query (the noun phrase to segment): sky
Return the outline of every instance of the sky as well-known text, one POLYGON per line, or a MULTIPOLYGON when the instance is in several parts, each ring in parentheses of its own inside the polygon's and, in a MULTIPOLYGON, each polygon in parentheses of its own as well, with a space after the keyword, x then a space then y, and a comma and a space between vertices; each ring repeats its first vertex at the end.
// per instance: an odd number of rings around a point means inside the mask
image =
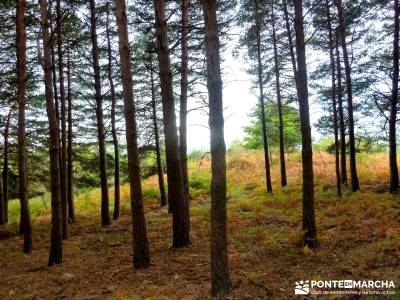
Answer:
MULTIPOLYGON (((223 80, 224 84, 223 91, 223 95, 225 126, 225 142, 227 147, 236 140, 241 140, 245 137, 244 128, 250 124, 251 120, 249 115, 255 108, 258 102, 258 98, 252 91, 252 76, 246 73, 246 63, 239 57, 232 57, 232 51, 236 41, 232 41, 228 48, 221 54, 224 60, 222 67, 223 71, 223 80)), ((201 112, 197 111, 191 111, 188 116, 188 132, 187 130, 188 151, 209 149, 209 139, 208 116, 201 112)), ((311 88, 309 86, 309 96, 311 125, 315 124, 322 114, 321 106, 315 102, 311 88)), ((323 58, 314 51, 308 50, 308 55, 307 60, 309 72, 317 66, 317 61, 323 58)), ((312 134, 314 140, 318 140, 321 136, 312 125, 312 134)), ((194 101, 194 98, 187 101, 194 101)))
MULTIPOLYGON (((222 67, 224 73, 223 78, 224 84, 223 93, 225 128, 225 141, 227 146, 237 139, 241 139, 245 136, 243 128, 251 123, 249 115, 254 108, 258 100, 256 96, 251 93, 251 77, 246 73, 244 63, 239 59, 231 57, 231 51, 228 49, 224 54, 225 61, 222 67)), ((209 139, 208 116, 199 111, 190 111, 188 117, 188 151, 199 150, 204 150, 209 148, 209 139)))

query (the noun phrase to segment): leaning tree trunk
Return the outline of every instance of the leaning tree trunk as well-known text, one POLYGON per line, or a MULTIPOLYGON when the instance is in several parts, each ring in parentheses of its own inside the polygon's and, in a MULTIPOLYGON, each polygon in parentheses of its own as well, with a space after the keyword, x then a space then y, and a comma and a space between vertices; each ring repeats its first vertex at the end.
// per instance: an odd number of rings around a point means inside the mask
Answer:
POLYGON ((389 131, 389 151, 390 179, 390 191, 393 193, 397 193, 399 188, 399 176, 397 160, 397 149, 396 134, 397 112, 398 107, 399 65, 399 13, 400 9, 399 4, 399 0, 394 0, 394 10, 395 14, 394 23, 393 54, 393 63, 392 86, 392 94, 390 104, 389 131))
POLYGON ((8 114, 5 128, 3 137, 4 139, 4 150, 3 167, 3 171, 2 175, 3 181, 3 193, 4 205, 5 223, 8 223, 8 185, 9 165, 8 161, 9 147, 9 136, 11 121, 11 115, 13 108, 14 107, 11 107, 8 114))
POLYGON ((112 71, 112 56, 110 36, 109 21, 109 14, 110 12, 108 3, 107 8, 107 21, 106 25, 107 43, 108 64, 107 66, 109 85, 110 83, 111 101, 111 127, 114 150, 114 204, 113 219, 115 220, 119 218, 120 214, 120 175, 119 171, 120 167, 119 152, 119 148, 118 137, 116 127, 116 97, 112 71))
MULTIPOLYGON (((284 135, 282 105, 282 100, 280 80, 280 66, 278 54, 276 35, 275 22, 275 15, 272 9, 272 31, 274 54, 275 73, 276 81, 276 89, 277 99, 278 117, 279 123, 278 127, 279 131, 279 146, 280 160, 281 182, 282 187, 287 185, 286 168, 285 158, 284 143, 284 135)), ((272 8, 273 10, 273 3, 272 8)))
POLYGON ((99 164, 101 184, 101 218, 102 226, 107 226, 111 224, 109 209, 109 201, 107 179, 106 153, 105 140, 104 120, 103 113, 103 103, 101 89, 101 84, 99 60, 99 51, 97 38, 96 25, 97 21, 96 16, 96 5, 95 0, 90 0, 90 8, 91 18, 90 16, 91 26, 92 54, 94 74, 94 82, 96 106, 96 113, 98 134, 99 156, 99 164))
POLYGON ((160 206, 165 206, 167 203, 167 198, 165 189, 164 176, 162 162, 160 142, 158 124, 157 117, 156 102, 155 87, 155 83, 153 65, 153 59, 150 51, 149 58, 149 63, 151 87, 151 91, 152 103, 151 101, 152 109, 152 113, 154 133, 156 153, 157 167, 158 180, 159 184, 160 196, 160 206))
POLYGON ((336 104, 336 70, 334 54, 334 46, 333 33, 331 21, 330 7, 329 0, 326 0, 327 25, 329 41, 329 54, 330 58, 331 78, 331 97, 332 101, 333 123, 334 134, 335 154, 335 169, 337 185, 337 195, 340 197, 342 193, 341 190, 340 162, 339 152, 338 129, 337 102, 336 104))
POLYGON ((68 216, 67 177, 67 146, 66 142, 67 137, 66 132, 66 100, 64 82, 64 64, 63 60, 62 37, 61 29, 62 25, 61 18, 62 20, 61 4, 61 0, 57 0, 56 5, 56 22, 57 44, 58 62, 59 84, 60 89, 61 123, 61 150, 60 154, 61 158, 60 171, 61 204, 62 212, 62 226, 63 238, 64 240, 68 238, 68 216))
POLYGON ((302 0, 294 0, 295 10, 295 21, 296 45, 298 78, 297 83, 297 94, 299 103, 300 117, 300 123, 302 139, 302 155, 303 177, 303 221, 304 243, 310 247, 317 247, 317 237, 315 221, 314 200, 314 189, 313 166, 312 141, 309 110, 306 57, 303 19, 302 0))
POLYGON ((349 60, 346 42, 346 32, 344 14, 344 10, 342 0, 335 0, 338 12, 339 28, 341 45, 342 49, 345 68, 346 82, 347 97, 348 107, 348 117, 349 139, 349 152, 350 164, 351 186, 352 191, 356 191, 359 190, 359 182, 357 172, 356 160, 355 137, 354 128, 353 105, 352 83, 351 74, 351 68, 349 60))
POLYGON ((182 11, 181 28, 182 32, 181 39, 181 71, 180 69, 181 76, 180 89, 181 87, 180 102, 180 118, 179 135, 180 149, 182 168, 182 172, 184 184, 185 194, 185 200, 189 201, 190 197, 189 190, 189 179, 187 161, 187 111, 188 89, 188 62, 189 58, 188 53, 188 39, 189 27, 188 12, 189 0, 181 0, 181 13, 182 11))
POLYGON ((259 4, 258 0, 255 0, 256 8, 256 23, 257 55, 257 72, 258 76, 259 96, 261 115, 262 133, 264 154, 264 158, 266 181, 266 188, 268 193, 272 193, 272 185, 270 169, 270 161, 268 145, 268 140, 266 124, 265 104, 264 95, 264 84, 263 73, 262 60, 261 55, 262 55, 260 31, 261 31, 261 22, 259 12, 258 13, 259 8, 259 4))
POLYGON ((342 73, 340 60, 339 43, 339 35, 336 35, 336 41, 335 45, 336 59, 337 81, 337 85, 338 107, 339 125, 340 139, 340 155, 341 177, 341 182, 347 186, 347 180, 346 157, 346 143, 345 126, 343 106, 342 91, 342 73))
POLYGON ((168 184, 168 203, 172 205, 173 223, 173 247, 176 248, 184 247, 190 244, 189 231, 190 227, 188 202, 185 199, 184 185, 181 160, 179 148, 176 124, 175 103, 173 92, 172 77, 168 41, 167 26, 165 12, 165 0, 154 0, 155 10, 157 46, 163 108, 163 114, 165 138, 168 184))
POLYGON ((51 187, 52 226, 51 233, 51 241, 48 265, 59 264, 62 262, 62 236, 61 213, 60 177, 59 168, 59 130, 56 115, 56 111, 54 103, 52 81, 52 72, 51 51, 52 45, 49 30, 47 0, 40 0, 41 22, 41 28, 43 40, 43 63, 45 87, 46 107, 49 123, 50 139, 49 143, 51 187))
POLYGON ((72 100, 71 77, 71 68, 70 53, 68 48, 67 71, 67 99, 68 105, 67 110, 68 128, 67 137, 68 141, 67 154, 67 187, 68 193, 67 191, 68 213, 68 218, 70 222, 74 222, 76 218, 75 217, 75 212, 73 194, 73 155, 72 150, 73 144, 72 146, 73 140, 73 130, 72 107, 72 100))
POLYGON ((202 2, 205 26, 205 39, 207 70, 207 85, 209 97, 209 109, 210 143, 212 160, 211 161, 212 176, 211 183, 211 274, 212 296, 223 296, 229 294, 231 290, 231 283, 229 274, 229 270, 227 248, 227 216, 226 203, 227 199, 226 192, 226 148, 224 138, 224 123, 223 110, 222 85, 219 48, 220 48, 218 32, 217 14, 217 6, 216 1, 210 0, 203 0, 202 2))
POLYGON ((124 111, 126 127, 126 133, 130 187, 133 233, 133 246, 134 250, 133 261, 134 268, 141 268, 148 267, 150 262, 146 226, 143 205, 143 200, 139 159, 137 137, 137 131, 135 105, 133 97, 133 87, 132 74, 130 60, 130 48, 128 30, 128 25, 124 0, 116 0, 116 13, 118 32, 122 82, 124 101, 124 111))

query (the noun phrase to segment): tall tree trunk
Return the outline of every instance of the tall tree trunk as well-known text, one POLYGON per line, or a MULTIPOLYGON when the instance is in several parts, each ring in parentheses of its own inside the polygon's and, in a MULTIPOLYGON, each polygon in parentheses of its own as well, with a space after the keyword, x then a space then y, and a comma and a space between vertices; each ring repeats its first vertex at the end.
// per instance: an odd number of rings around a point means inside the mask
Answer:
POLYGON ((180 69, 181 77, 181 81, 180 86, 181 90, 180 97, 180 118, 179 135, 180 149, 182 168, 183 182, 184 180, 185 198, 188 202, 190 198, 189 189, 189 179, 187 161, 187 111, 188 89, 188 39, 189 27, 188 12, 189 0, 181 0, 181 10, 182 14, 181 25, 181 70, 180 69))
POLYGON ((394 0, 394 11, 395 15, 394 20, 394 26, 393 49, 393 62, 392 85, 392 94, 390 104, 389 132, 389 151, 390 179, 390 191, 393 193, 397 193, 399 188, 399 176, 397 160, 397 153, 396 130, 398 102, 399 72, 399 15, 400 9, 399 4, 399 0, 394 0))
POLYGON ((294 0, 295 10, 295 21, 296 45, 298 78, 297 83, 297 94, 299 103, 300 117, 300 123, 302 138, 302 155, 303 177, 303 221, 304 243, 310 247, 317 247, 317 237, 315 221, 314 200, 314 188, 313 165, 312 142, 309 109, 307 75, 306 56, 303 19, 302 0, 294 0))
POLYGON ((164 177, 162 163, 161 151, 159 133, 157 118, 156 102, 155 87, 154 71, 153 66, 153 61, 152 54, 150 51, 149 57, 150 69, 151 91, 152 103, 151 101, 152 108, 153 126, 154 130, 155 144, 156 152, 157 168, 158 178, 160 193, 160 205, 164 207, 167 203, 167 198, 165 188, 164 177))
POLYGON ((67 175, 67 164, 66 123, 66 102, 64 82, 64 64, 63 60, 62 37, 61 29, 62 25, 61 18, 62 20, 61 4, 61 0, 57 0, 56 5, 56 24, 57 42, 58 64, 60 95, 61 115, 60 114, 61 122, 61 150, 60 154, 61 158, 60 171, 61 204, 62 212, 62 225, 63 239, 68 239, 68 218, 67 175))
POLYGON ((188 202, 185 199, 184 183, 183 180, 181 158, 177 153, 180 153, 179 148, 176 124, 175 104, 173 92, 171 66, 170 61, 167 31, 167 26, 165 14, 165 0, 154 0, 155 10, 155 14, 158 57, 163 108, 163 115, 165 136, 168 182, 168 202, 172 205, 173 223, 173 247, 178 248, 186 246, 190 244, 189 231, 190 227, 188 202))
POLYGON ((224 123, 223 110, 222 87, 220 60, 220 49, 217 18, 217 6, 216 1, 210 0, 202 0, 205 28, 205 39, 207 70, 207 85, 209 97, 209 115, 211 158, 212 179, 211 180, 211 274, 212 296, 223 296, 229 294, 231 290, 227 249, 227 234, 226 185, 226 148, 224 138, 224 123))
POLYGON ((335 48, 336 56, 337 83, 338 108, 339 123, 340 133, 340 156, 341 176, 341 180, 343 184, 347 185, 347 180, 346 157, 346 136, 345 131, 344 112, 343 108, 342 87, 342 73, 340 60, 339 41, 339 36, 337 33, 336 38, 335 48))
POLYGON ((331 21, 330 7, 329 0, 326 0, 327 25, 328 30, 329 44, 330 65, 331 71, 331 96, 332 102, 333 122, 335 150, 335 169, 337 185, 337 195, 340 197, 342 193, 341 190, 340 162, 339 153, 338 128, 337 104, 336 101, 336 70, 334 54, 334 42, 332 26, 331 21))
MULTIPOLYGON (((59 101, 58 96, 57 77, 56 62, 55 45, 55 38, 54 40, 55 34, 53 28, 53 18, 51 8, 52 3, 50 1, 49 11, 48 9, 49 15, 50 32, 51 42, 51 53, 52 73, 52 84, 54 92, 54 96, 55 106, 56 113, 57 123, 59 123, 59 115, 60 117, 59 110, 59 101)), ((61 159, 60 161, 60 166, 61 164, 61 159)), ((61 154, 60 156, 60 160, 61 158, 61 154)))
POLYGON ((74 222, 76 220, 75 216, 75 212, 73 194, 73 155, 72 150, 73 144, 72 146, 73 140, 73 130, 72 107, 72 100, 71 77, 71 69, 70 52, 68 48, 67 71, 67 99, 68 105, 67 110, 68 128, 67 137, 68 141, 67 154, 67 185, 68 193, 67 191, 68 213, 68 218, 70 222, 74 222))
POLYGON ((4 148, 3 169, 3 173, 1 174, 3 179, 3 191, 4 211, 4 222, 8 224, 8 149, 9 145, 8 140, 10 132, 11 118, 11 114, 14 108, 12 107, 11 107, 8 113, 7 117, 6 126, 4 129, 3 140, 4 138, 4 148))
POLYGON ((6 224, 5 223, 5 209, 3 193, 2 181, 2 176, 0 176, 0 225, 6 224))
POLYGON ((286 31, 287 33, 289 50, 291 61, 295 82, 297 81, 297 65, 296 60, 292 35, 292 31, 289 16, 287 0, 283 0, 283 6, 285 21, 286 31))
POLYGON ((104 126, 103 107, 102 108, 103 103, 101 91, 101 84, 99 60, 99 51, 97 38, 96 25, 97 21, 96 16, 96 6, 95 0, 90 0, 91 26, 92 53, 94 73, 94 82, 96 106, 96 112, 98 132, 99 156, 99 162, 101 185, 101 218, 102 226, 107 226, 111 224, 109 209, 109 201, 107 180, 106 159, 105 134, 104 126))
POLYGON ((24 234, 23 253, 30 253, 32 249, 32 228, 29 208, 28 195, 27 168, 26 140, 25 123, 25 104, 26 82, 26 29, 24 20, 26 3, 26 0, 17 0, 16 17, 16 36, 17 58, 17 74, 18 90, 17 94, 18 104, 18 143, 17 147, 18 161, 18 172, 19 194, 21 211, 20 232, 24 234))
POLYGON ((60 177, 59 168, 59 130, 57 121, 53 95, 52 78, 52 71, 51 52, 52 44, 49 33, 48 10, 47 0, 40 0, 41 21, 41 25, 43 40, 43 63, 45 87, 46 106, 49 124, 50 138, 49 146, 51 177, 51 196, 52 218, 51 241, 48 265, 59 264, 62 262, 62 236, 61 213, 60 177))
POLYGON ((136 118, 135 105, 133 97, 133 85, 130 58, 130 50, 127 20, 125 4, 125 0, 116 0, 116 14, 118 30, 120 59, 121 63, 121 72, 124 101, 124 111, 126 127, 126 133, 128 156, 128 160, 130 183, 131 207, 132 213, 133 235, 133 241, 134 255, 133 262, 134 268, 143 268, 149 266, 150 261, 148 245, 145 219, 144 215, 140 168, 138 151, 136 118))
POLYGON ((9 147, 9 134, 11 122, 11 115, 13 108, 14 107, 11 107, 8 114, 5 128, 3 137, 4 139, 4 149, 3 170, 2 176, 3 180, 3 193, 4 205, 5 223, 8 223, 8 183, 9 165, 8 161, 9 147))
POLYGON ((120 176, 119 171, 120 167, 119 152, 119 148, 118 137, 116 127, 116 99, 115 88, 113 80, 112 67, 112 56, 110 36, 109 23, 109 17, 110 11, 109 4, 108 2, 107 9, 107 21, 106 25, 107 43, 108 65, 107 64, 108 74, 108 78, 110 86, 111 96, 111 117, 112 135, 114 150, 114 162, 115 160, 114 169, 114 204, 113 219, 115 220, 119 218, 120 214, 120 176))
POLYGON ((275 22, 275 15, 273 11, 273 3, 272 5, 272 31, 274 54, 275 73, 276 81, 276 89, 277 99, 278 117, 279 123, 278 127, 279 131, 279 146, 280 160, 281 182, 282 187, 287 185, 286 169, 284 145, 283 115, 282 110, 282 100, 280 80, 280 66, 278 54, 276 35, 275 22))
POLYGON ((352 191, 356 191, 359 190, 359 182, 357 172, 356 160, 355 139, 354 128, 353 105, 352 83, 351 74, 351 68, 349 60, 346 42, 346 32, 344 14, 344 10, 342 0, 335 0, 337 8, 338 13, 339 27, 340 37, 342 49, 345 68, 346 80, 347 99, 348 105, 348 117, 349 139, 349 152, 350 164, 351 186, 352 191))
POLYGON ((259 97, 261 113, 262 135, 263 140, 264 158, 266 178, 266 187, 268 193, 272 193, 272 184, 270 170, 270 162, 268 144, 268 140, 266 124, 265 104, 264 95, 264 85, 263 72, 262 61, 261 54, 262 56, 261 43, 261 22, 259 12, 259 1, 255 0, 256 12, 256 18, 255 16, 256 24, 256 28, 257 50, 257 68, 259 91, 259 97))

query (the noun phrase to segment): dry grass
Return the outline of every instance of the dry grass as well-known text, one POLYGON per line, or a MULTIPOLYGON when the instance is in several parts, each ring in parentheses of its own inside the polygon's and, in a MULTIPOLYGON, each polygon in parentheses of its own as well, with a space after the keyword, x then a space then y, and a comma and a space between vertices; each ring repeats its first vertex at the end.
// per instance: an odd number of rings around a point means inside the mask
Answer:
MULTIPOLYGON (((356 194, 346 190, 342 199, 336 199, 334 187, 334 159, 330 154, 316 152, 314 156, 316 185, 316 214, 320 247, 315 251, 301 246, 301 166, 298 153, 287 157, 289 185, 285 188, 279 188, 279 171, 278 158, 274 156, 272 172, 274 188, 274 195, 267 195, 265 191, 262 153, 238 151, 228 155, 228 179, 229 255, 234 299, 264 299, 268 298, 287 299, 293 297, 294 281, 304 279, 359 279, 394 280, 397 286, 400 280, 400 261, 399 198, 386 193, 375 194, 376 187, 386 185, 388 180, 387 159, 385 154, 359 155, 359 172, 362 191, 356 194)), ((28 256, 21 253, 21 238, 14 235, 0 241, 0 299, 210 299, 209 222, 210 210, 208 188, 210 177, 210 162, 207 157, 199 168, 199 161, 190 162, 192 194, 194 198, 191 203, 191 236, 193 243, 188 249, 171 250, 171 219, 165 209, 158 208, 157 180, 154 176, 144 182, 146 214, 152 263, 151 267, 145 270, 133 270, 131 260, 131 226, 128 203, 129 189, 127 185, 121 187, 123 216, 109 227, 101 229, 99 215, 99 190, 94 190, 76 197, 79 222, 71 225, 71 237, 64 244, 64 264, 50 268, 46 266, 49 242, 49 216, 41 201, 35 202, 34 235, 34 252, 28 256)), ((0 229, 1 233, 14 233, 17 229, 16 218, 8 225, 0 229)))

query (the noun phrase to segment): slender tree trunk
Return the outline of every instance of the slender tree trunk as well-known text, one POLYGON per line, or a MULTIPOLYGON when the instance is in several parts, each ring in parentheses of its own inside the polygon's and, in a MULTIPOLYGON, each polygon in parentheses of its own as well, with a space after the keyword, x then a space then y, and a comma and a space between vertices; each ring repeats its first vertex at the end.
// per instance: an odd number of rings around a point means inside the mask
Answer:
POLYGON ((68 193, 67 191, 68 213, 68 218, 70 222, 74 222, 76 220, 75 216, 75 212, 73 194, 73 155, 72 151, 73 143, 73 130, 72 107, 72 100, 71 77, 71 68, 70 53, 68 48, 67 72, 67 99, 68 105, 67 109, 68 127, 67 137, 68 141, 67 154, 67 185, 68 193))
POLYGON ((345 25, 344 12, 342 0, 335 0, 337 8, 338 13, 339 27, 340 37, 342 49, 345 68, 348 109, 348 116, 349 138, 349 150, 350 164, 351 186, 352 191, 356 191, 359 190, 359 182, 357 172, 356 160, 355 139, 354 128, 353 105, 352 83, 351 74, 351 69, 348 54, 346 42, 346 30, 345 25))
POLYGON ((158 178, 160 193, 160 205, 164 207, 167 203, 167 198, 165 188, 163 169, 162 165, 161 150, 160 143, 158 126, 157 117, 156 102, 155 87, 155 83, 153 65, 153 60, 151 52, 149 55, 150 70, 151 90, 152 103, 151 101, 152 108, 153 122, 155 142, 156 153, 157 167, 158 178))
POLYGON ((296 45, 298 77, 297 84, 297 94, 299 102, 300 116, 300 122, 302 138, 302 154, 303 176, 303 221, 304 243, 310 247, 317 247, 317 237, 315 221, 314 200, 314 188, 313 165, 312 142, 309 109, 307 75, 306 54, 304 36, 302 0, 294 0, 295 10, 295 21, 296 45))
MULTIPOLYGON (((51 53, 52 73, 52 84, 54 92, 54 96, 55 106, 56 113, 57 123, 59 123, 59 115, 60 117, 59 110, 59 105, 58 92, 57 81, 56 60, 54 41, 55 34, 53 28, 53 21, 51 9, 51 5, 52 3, 50 1, 49 14, 50 33, 51 41, 51 53)), ((60 166, 61 164, 61 160, 60 161, 60 166)), ((61 158, 61 154, 59 157, 61 158)))
POLYGON ((289 51, 291 60, 292 67, 294 75, 295 83, 297 80, 297 65, 296 60, 292 35, 292 31, 289 16, 287 0, 283 0, 283 6, 285 21, 286 29, 288 40, 289 51))
POLYGON ((8 115, 3 137, 4 137, 4 149, 3 170, 2 176, 3 180, 3 193, 4 205, 5 223, 8 223, 8 183, 9 165, 8 161, 9 147, 9 134, 11 122, 11 115, 13 108, 13 106, 9 111, 8 115))
POLYGON ((29 208, 28 195, 27 168, 26 140, 25 123, 25 104, 26 82, 26 29, 24 20, 26 3, 25 0, 17 0, 16 18, 17 38, 16 42, 17 50, 17 70, 18 92, 17 96, 18 102, 18 143, 17 147, 18 159, 18 172, 19 194, 21 211, 20 232, 24 234, 23 253, 30 253, 32 249, 32 228, 29 208))
POLYGON ((62 236, 61 213, 60 177, 59 168, 59 130, 56 115, 56 111, 54 103, 52 81, 52 71, 51 52, 52 44, 49 33, 48 10, 47 0, 40 0, 41 21, 41 25, 43 40, 43 62, 45 86, 46 106, 49 124, 50 138, 49 149, 51 174, 51 196, 52 218, 51 241, 48 265, 59 264, 62 262, 62 236))
POLYGON ((128 156, 128 164, 129 168, 131 203, 133 230, 133 241, 134 255, 133 262, 134 268, 141 268, 148 267, 150 262, 145 219, 144 215, 140 168, 138 151, 136 118, 135 105, 133 97, 133 87, 132 74, 130 60, 130 50, 127 20, 125 4, 125 0, 116 0, 116 14, 118 30, 119 47, 121 66, 121 72, 124 101, 124 111, 126 127, 126 133, 128 156))
POLYGON ((62 20, 61 4, 61 0, 57 0, 56 5, 56 22, 57 30, 56 28, 57 38, 58 66, 59 78, 60 95, 61 115, 61 150, 60 154, 61 158, 60 171, 61 204, 62 212, 62 225, 63 239, 68 239, 68 218, 67 175, 67 146, 66 142, 67 137, 66 130, 66 100, 64 82, 64 64, 63 60, 62 37, 61 29, 62 25, 61 18, 62 20))
POLYGON ((389 132, 389 154, 390 176, 390 191, 393 193, 397 193, 399 188, 399 176, 397 160, 397 151, 396 130, 398 102, 399 70, 399 15, 400 9, 399 4, 399 0, 394 0, 394 11, 395 15, 394 20, 394 27, 393 50, 393 62, 392 85, 392 93, 390 105, 389 132))
POLYGON ((155 10, 157 47, 163 108, 163 115, 165 136, 168 184, 168 202, 172 205, 173 223, 173 247, 176 248, 184 247, 190 244, 189 231, 190 227, 188 202, 185 199, 184 183, 183 180, 181 158, 177 153, 180 153, 177 133, 175 107, 173 92, 171 67, 169 53, 167 26, 165 14, 165 0, 154 0, 155 10))
POLYGON ((341 188, 340 163, 339 153, 338 128, 337 104, 336 101, 336 70, 334 54, 334 47, 333 33, 331 21, 330 7, 329 0, 326 0, 327 23, 329 39, 329 53, 330 57, 331 79, 331 96, 332 102, 333 122, 335 150, 335 169, 337 185, 337 194, 339 197, 342 195, 341 188))
POLYGON ((275 15, 273 11, 273 3, 272 5, 272 32, 274 52, 275 75, 276 79, 277 106, 278 110, 278 117, 279 123, 278 127, 279 131, 279 146, 280 160, 281 182, 282 187, 287 185, 286 169, 284 145, 284 135, 282 105, 282 100, 280 80, 280 66, 278 54, 276 35, 275 22, 275 15))
POLYGON ((6 224, 5 223, 5 212, 3 192, 2 181, 2 176, 0 176, 0 225, 6 224))
POLYGON ((270 164, 268 144, 268 140, 266 124, 265 104, 264 95, 264 87, 263 70, 262 61, 261 54, 262 56, 261 49, 261 39, 260 35, 261 27, 261 22, 259 12, 259 1, 255 0, 256 8, 256 28, 257 50, 257 68, 259 91, 259 97, 261 113, 262 134, 263 140, 264 158, 266 178, 266 188, 268 193, 272 193, 272 184, 270 170, 270 164))
POLYGON ((120 177, 119 170, 120 166, 119 153, 119 148, 118 137, 116 127, 116 99, 115 88, 113 80, 112 67, 112 57, 110 36, 109 23, 109 3, 107 6, 107 21, 106 25, 107 41, 108 65, 107 64, 108 74, 108 78, 110 86, 111 96, 111 117, 112 135, 114 150, 114 159, 115 163, 114 168, 114 206, 113 219, 115 220, 119 218, 120 214, 120 177))
POLYGON ((222 85, 219 48, 220 49, 217 18, 217 6, 216 1, 210 0, 203 0, 202 2, 205 26, 205 39, 207 70, 207 85, 209 97, 209 115, 211 158, 212 156, 211 167, 212 171, 211 188, 211 274, 212 296, 223 296, 231 293, 231 283, 230 279, 227 249, 227 232, 226 187, 226 150, 224 138, 224 123, 223 110, 222 85))
POLYGON ((97 39, 96 25, 97 21, 96 16, 96 6, 95 0, 90 0, 91 24, 92 57, 93 59, 95 96, 96 102, 96 112, 98 132, 99 154, 99 162, 101 185, 101 218, 102 226, 107 226, 111 224, 109 209, 109 199, 108 194, 106 156, 104 123, 103 110, 103 104, 101 90, 101 84, 99 60, 99 51, 97 39))
POLYGON ((188 89, 188 39, 189 27, 188 12, 189 0, 181 0, 181 10, 182 14, 181 25, 182 34, 181 39, 181 81, 180 86, 181 90, 180 99, 180 118, 179 135, 180 149, 182 168, 183 182, 184 180, 185 198, 188 202, 190 198, 189 189, 189 179, 187 161, 187 111, 188 89))
POLYGON ((339 34, 336 37, 335 49, 336 47, 336 59, 337 81, 337 86, 338 106, 338 110, 340 134, 340 156, 341 176, 341 180, 343 184, 347 185, 347 180, 346 157, 346 138, 345 131, 344 112, 343 108, 342 89, 342 75, 340 59, 339 44, 339 34))

